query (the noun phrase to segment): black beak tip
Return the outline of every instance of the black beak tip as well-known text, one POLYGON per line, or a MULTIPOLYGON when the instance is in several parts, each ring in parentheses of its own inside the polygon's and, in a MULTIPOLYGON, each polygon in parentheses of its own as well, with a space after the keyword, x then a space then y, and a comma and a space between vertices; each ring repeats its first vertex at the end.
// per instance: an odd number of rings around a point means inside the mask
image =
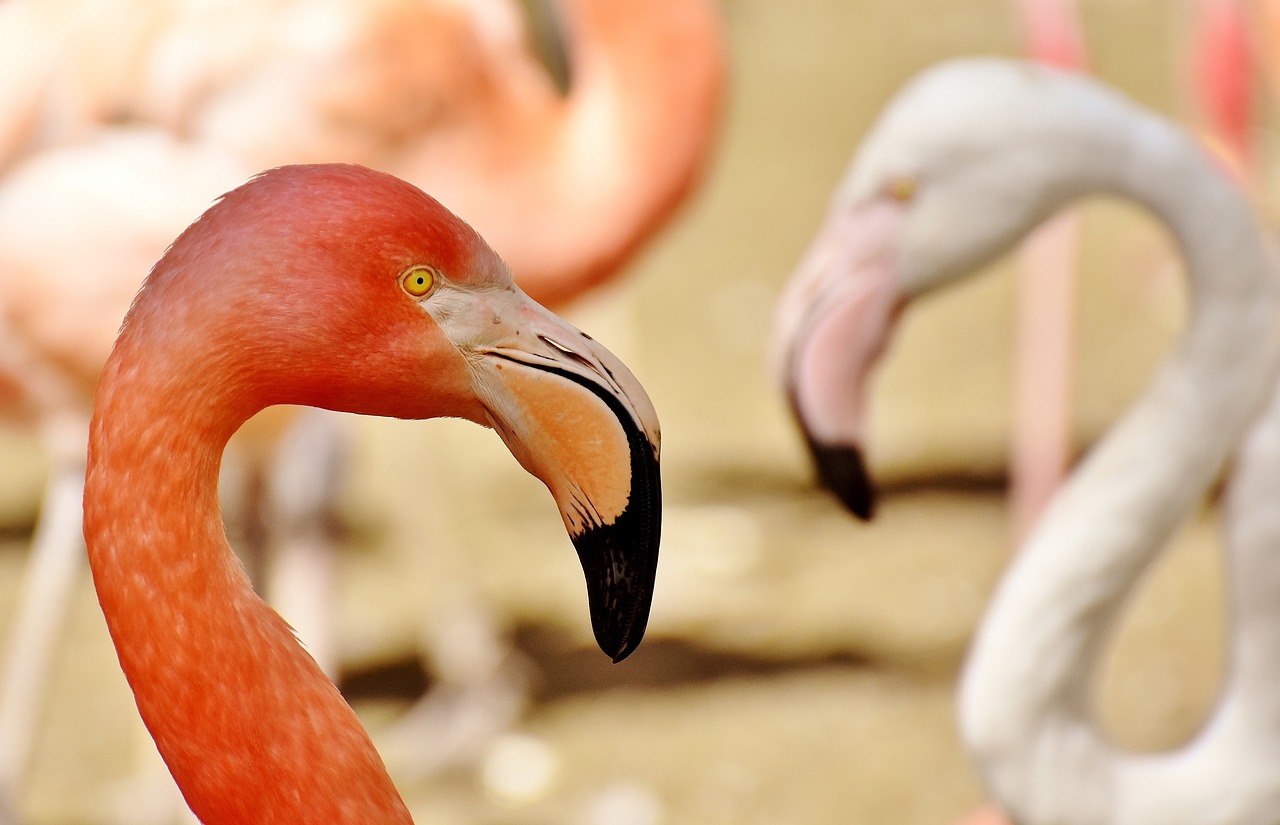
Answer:
POLYGON ((815 465, 820 484, 835 494, 850 512, 863 521, 869 521, 874 517, 875 505, 875 492, 861 450, 854 445, 829 443, 816 438, 807 425, 799 401, 796 387, 793 382, 789 386, 788 395, 791 407, 815 465))
POLYGON ((810 447, 822 485, 831 490, 855 516, 866 522, 873 518, 875 507, 875 494, 861 451, 856 447, 841 445, 825 445, 810 441, 810 447))
POLYGON ((625 509, 612 523, 593 526, 572 537, 585 575, 593 631, 599 647, 615 663, 621 662, 638 647, 644 635, 651 608, 657 569, 661 528, 661 484, 656 450, 633 448, 632 493, 625 509))
POLYGON ((619 663, 628 657, 638 646, 643 636, 643 630, 640 633, 635 635, 633 639, 625 639, 621 641, 621 647, 617 648, 617 652, 610 655, 607 648, 602 645, 602 649, 609 655, 613 664, 619 663))
POLYGON ((613 524, 593 527, 574 538, 586 579, 593 632, 599 648, 616 664, 626 658, 639 646, 644 635, 651 607, 657 560, 656 530, 654 540, 640 539, 629 524, 622 519, 613 524))

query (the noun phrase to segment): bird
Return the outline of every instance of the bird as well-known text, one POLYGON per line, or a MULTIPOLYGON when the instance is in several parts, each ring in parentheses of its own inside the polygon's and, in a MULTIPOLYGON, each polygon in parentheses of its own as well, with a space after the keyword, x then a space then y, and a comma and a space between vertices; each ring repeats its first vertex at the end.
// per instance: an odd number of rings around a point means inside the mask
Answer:
MULTIPOLYGON (((517 9, 504 0, 470 3, 389 1, 380 3, 163 5, 148 3, 144 16, 121 16, 111 4, 90 2, 55 20, 27 2, 8 8, 6 41, 47 44, 25 59, 56 95, 14 97, 16 126, 1 130, 13 152, 0 191, 0 333, 32 356, 12 365, 0 360, 0 398, 56 436, 48 451, 69 456, 54 463, 13 639, 0 704, 0 786, 19 788, 25 773, 50 642, 55 639, 79 544, 65 525, 75 523, 89 396, 136 284, 136 272, 210 202, 253 170, 307 158, 377 164, 434 191, 495 244, 529 295, 559 307, 612 280, 688 198, 711 156, 724 86, 725 44, 718 4, 710 0, 661 0, 640 4, 566 0, 558 6, 568 45, 569 86, 562 94, 529 50, 517 9), (87 270, 71 249, 92 238, 115 250, 87 270), (30 385, 36 373, 59 390, 34 404, 30 385), (104 26, 129 23, 120 38, 99 37, 104 26), (25 19, 34 20, 40 37, 22 37, 25 19), (109 68, 97 73, 76 70, 85 64, 109 68)), ((259 474, 271 470, 285 427, 264 427, 246 454, 259 474)), ((312 652, 335 667, 324 624, 303 616, 312 652)), ((291 474, 308 480, 331 476, 315 470, 291 474)), ((304 515, 326 503, 307 500, 304 515)))
MULTIPOLYGON (((567 88, 562 92, 530 49, 510 2, 457 3, 386 0, 379 3, 336 3, 326 27, 345 32, 330 48, 271 51, 202 102, 183 130, 229 148, 256 169, 302 160, 341 160, 365 163, 425 186, 479 231, 512 265, 523 288, 544 305, 563 305, 609 279, 682 204, 711 158, 724 97, 726 54, 724 27, 716 0, 658 0, 637 5, 601 0, 559 0, 553 7, 564 31, 567 88)), ((165 51, 180 54, 193 51, 171 45, 165 51)))
POLYGON ((525 290, 542 303, 562 305, 608 280, 668 219, 691 192, 711 159, 723 104, 727 58, 724 27, 718 0, 666 0, 626 5, 602 0, 557 0, 551 5, 563 34, 567 80, 563 91, 533 51, 520 7, 514 0, 403 0, 197 4, 144 2, 123 16, 117 4, 77 0, 61 15, 49 15, 31 2, 14 3, 5 21, 15 75, 31 78, 0 113, 0 146, 15 144, 14 155, 85 140, 88 132, 118 124, 158 127, 184 140, 219 146, 253 170, 300 162, 357 162, 426 186, 476 227, 512 262, 525 290), (31 96, 35 78, 54 92, 31 96))
POLYGON ((778 301, 775 340, 780 378, 824 482, 858 515, 871 515, 874 495, 864 458, 866 382, 908 303, 988 263, 1060 208, 1087 195, 1115 195, 1138 202, 1167 225, 1184 255, 1190 292, 1188 325, 1143 395, 1085 456, 1030 533, 998 585, 971 644, 960 678, 958 706, 961 734, 995 803, 1010 820, 1027 825, 1154 825, 1267 823, 1280 805, 1280 706, 1274 698, 1280 580, 1271 556, 1280 536, 1270 497, 1280 469, 1280 405, 1274 401, 1280 357, 1278 250, 1245 196, 1193 136, 1114 91, 1083 76, 1000 58, 974 58, 938 64, 907 84, 886 107, 858 150, 819 231, 778 301), (1228 493, 1226 543, 1234 610, 1227 671, 1217 706, 1199 733, 1182 748, 1162 753, 1128 753, 1112 745, 1094 718, 1091 690, 1101 656, 1130 593, 1174 531, 1238 451, 1228 493))
POLYGON ((264 407, 285 403, 396 418, 457 417, 494 429, 523 467, 549 487, 583 564, 595 637, 609 658, 620 662, 640 644, 651 603, 660 528, 659 427, 653 406, 632 373, 600 344, 532 301, 516 286, 506 265, 471 228, 419 189, 394 177, 351 164, 276 167, 226 194, 176 239, 147 276, 121 328, 94 398, 84 499, 84 533, 96 592, 115 648, 146 725, 194 813, 208 825, 238 822, 407 822, 411 821, 362 725, 283 620, 258 597, 228 545, 218 510, 217 479, 220 456, 232 432, 264 407))

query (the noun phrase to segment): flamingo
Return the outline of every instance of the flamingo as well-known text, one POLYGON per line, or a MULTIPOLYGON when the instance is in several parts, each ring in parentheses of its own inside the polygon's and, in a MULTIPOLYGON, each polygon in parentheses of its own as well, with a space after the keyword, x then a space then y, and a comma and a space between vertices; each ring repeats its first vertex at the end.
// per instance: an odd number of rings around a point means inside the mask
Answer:
POLYGON ((361 724, 285 623, 254 592, 223 534, 217 499, 218 466, 227 440, 251 415, 270 405, 293 404, 401 418, 461 417, 495 429, 520 463, 549 487, 583 564, 596 640, 615 662, 634 651, 645 629, 656 569, 660 516, 658 423, 650 402, 634 376, 602 346, 533 302, 515 285, 505 264, 470 228, 422 191, 389 175, 348 164, 277 167, 230 192, 178 237, 149 274, 121 329, 94 402, 84 500, 84 531, 95 588, 121 664, 147 726, 194 813, 208 825, 244 822, 410 822, 409 816, 361 724))
POLYGON ((1191 138, 1168 122, 1084 77, 1011 61, 977 59, 944 64, 926 72, 900 93, 868 135, 833 201, 830 214, 779 303, 777 328, 781 376, 825 480, 857 513, 870 514, 873 493, 862 459, 864 386, 904 305, 991 260, 1068 202, 1089 194, 1116 194, 1144 205, 1167 224, 1185 255, 1191 292, 1190 323, 1144 396, 1081 463, 1039 521, 1002 579, 977 633, 960 680, 960 730, 994 799, 1011 820, 1027 825, 1258 824, 1273 821, 1280 801, 1280 706, 1274 698, 1280 581, 1270 555, 1280 536, 1270 497, 1280 466, 1280 401, 1263 415, 1274 392, 1279 361, 1277 251, 1241 192, 1191 138), (1227 541, 1235 607, 1229 669, 1216 711, 1192 742, 1169 753, 1135 754, 1115 749, 1093 719, 1090 687, 1107 639, 1139 577, 1247 435, 1230 491, 1227 541))
POLYGON ((79 0, 55 17, 29 2, 14 3, 6 21, 15 75, 37 77, 1 109, 0 131, 20 134, 3 142, 37 148, 80 142, 108 122, 148 125, 229 151, 251 170, 298 162, 357 162, 426 185, 456 212, 473 223, 514 266, 524 288, 543 303, 564 304, 609 279, 670 216, 691 191, 709 159, 721 112, 725 67, 725 36, 717 0, 660 0, 634 5, 595 0, 557 0, 554 8, 565 32, 569 82, 563 94, 531 49, 521 14, 514 0, 402 0, 194 4, 145 2, 134 15, 121 15, 117 4, 79 0), (57 94, 28 95, 29 86, 53 87, 57 94), (100 37, 106 25, 119 37, 100 37))
MULTIPOLYGON (((427 187, 479 231, 512 265, 523 289, 542 304, 563 305, 610 278, 666 220, 692 189, 709 156, 723 97, 725 50, 723 28, 715 0, 659 0, 635 5, 599 0, 560 0, 556 7, 565 29, 569 83, 563 95, 530 51, 507 3, 479 3, 489 18, 451 3, 386 0, 377 4, 337 3, 333 25, 347 32, 331 49, 288 51, 251 68, 205 102, 184 128, 241 156, 252 169, 305 160, 362 162, 427 187)), ((166 50, 185 54, 185 38, 166 50)))
MULTIPOLYGON (((42 422, 54 465, 8 659, 0 706, 0 791, 21 787, 46 670, 45 663, 75 566, 78 539, 65 528, 76 521, 89 396, 141 270, 208 202, 256 169, 306 158, 359 161, 391 169, 431 188, 493 241, 531 296, 560 306, 614 277, 685 201, 710 155, 723 87, 724 37, 715 0, 661 0, 640 4, 563 0, 559 8, 568 32, 569 91, 562 96, 529 51, 513 5, 501 0, 469 4, 386 1, 378 3, 254 4, 251 16, 238 4, 149 6, 120 42, 94 35, 119 17, 111 4, 88 2, 32 61, 63 94, 13 99, 45 110, 22 110, 22 127, 5 133, 25 150, 0 187, 0 332, 28 357, 1 366, 0 399, 16 398, 26 414, 42 422), (62 76, 57 69, 84 63, 57 58, 83 51, 112 71, 62 76), (109 112, 123 113, 136 123, 84 132, 109 112), (317 43, 296 36, 318 27, 332 36, 317 43), (31 385, 36 379, 56 389, 36 397, 31 385), (316 83, 317 76, 343 78, 341 83, 316 83)), ((324 617, 313 596, 302 618, 312 650, 332 672, 335 661, 324 617)), ((32 3, 14 3, 6 33, 18 42, 25 17, 52 24, 32 3)), ((277 455, 282 425, 260 427, 253 454, 277 455)), ((292 506, 308 516, 325 502, 308 499, 292 506)))

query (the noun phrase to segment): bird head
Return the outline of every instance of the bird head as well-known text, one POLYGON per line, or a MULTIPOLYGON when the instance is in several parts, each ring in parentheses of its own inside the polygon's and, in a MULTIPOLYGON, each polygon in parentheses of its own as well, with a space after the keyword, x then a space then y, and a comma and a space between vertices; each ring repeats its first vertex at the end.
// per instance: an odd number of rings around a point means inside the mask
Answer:
POLYGON ((860 518, 872 516, 873 492, 864 461, 866 384, 887 345, 903 308, 912 300, 990 262, 1066 202, 1113 179, 1107 164, 1125 164, 1126 147, 1108 145, 1111 122, 1122 108, 1133 110, 1116 95, 1076 81, 1070 74, 1030 64, 991 60, 966 60, 931 69, 904 88, 886 108, 864 140, 833 199, 826 219, 793 273, 777 306, 774 336, 776 369, 807 441, 821 480, 860 518))
MULTIPOLYGON (((397 178, 353 165, 286 166, 262 174, 224 196, 178 238, 153 270, 127 317, 117 350, 143 345, 184 367, 151 380, 200 386, 201 409, 226 410, 230 430, 264 407, 275 404, 308 405, 347 412, 404 418, 462 417, 495 429, 524 468, 549 487, 585 570, 594 633, 603 651, 617 662, 636 649, 646 627, 656 569, 660 528, 659 429, 655 410, 633 374, 604 347, 528 298, 513 282, 509 269, 474 231, 428 195, 397 178)), ((136 355, 125 363, 148 363, 136 355)))

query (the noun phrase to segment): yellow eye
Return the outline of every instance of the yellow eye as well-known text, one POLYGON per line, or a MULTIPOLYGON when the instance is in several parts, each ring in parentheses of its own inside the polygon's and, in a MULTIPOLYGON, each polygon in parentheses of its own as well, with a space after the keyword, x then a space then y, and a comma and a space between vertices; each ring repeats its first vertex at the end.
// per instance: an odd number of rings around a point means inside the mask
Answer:
POLYGON ((891 181, 886 188, 886 194, 894 200, 903 203, 910 201, 915 196, 917 186, 916 179, 909 177, 903 177, 891 181))
POLYGON ((429 294, 436 284, 437 274, 434 269, 424 266, 416 266, 407 271, 401 278, 401 286, 408 294, 416 298, 420 298, 429 294))

